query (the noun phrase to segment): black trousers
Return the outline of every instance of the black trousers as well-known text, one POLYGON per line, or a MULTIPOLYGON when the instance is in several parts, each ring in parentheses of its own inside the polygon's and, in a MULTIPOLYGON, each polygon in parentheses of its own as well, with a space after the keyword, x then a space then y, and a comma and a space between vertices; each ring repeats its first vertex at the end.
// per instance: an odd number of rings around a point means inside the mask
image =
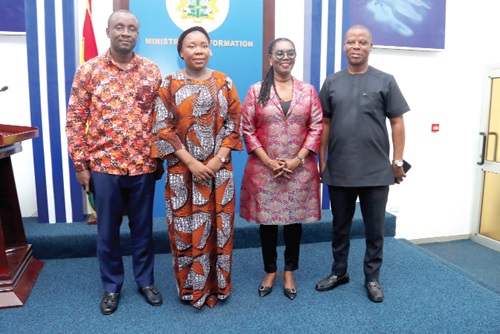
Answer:
MULTIPOLYGON (((278 225, 260 225, 260 235, 265 273, 273 273, 277 271, 277 254, 278 232, 278 225)), ((289 225, 283 225, 283 233, 285 245, 285 249, 284 256, 285 264, 284 271, 293 271, 298 269, 299 256, 300 250, 300 242, 302 234, 302 224, 293 224, 289 225)))
POLYGON ((348 266, 348 258, 350 246, 350 232, 355 211, 357 197, 359 197, 360 206, 365 228, 366 246, 364 261, 364 272, 366 281, 378 280, 383 257, 384 228, 385 222, 386 205, 388 197, 389 186, 367 187, 343 187, 329 186, 328 189, 332 207, 333 219, 332 251, 334 260, 332 267, 332 273, 342 276, 347 272, 348 266))

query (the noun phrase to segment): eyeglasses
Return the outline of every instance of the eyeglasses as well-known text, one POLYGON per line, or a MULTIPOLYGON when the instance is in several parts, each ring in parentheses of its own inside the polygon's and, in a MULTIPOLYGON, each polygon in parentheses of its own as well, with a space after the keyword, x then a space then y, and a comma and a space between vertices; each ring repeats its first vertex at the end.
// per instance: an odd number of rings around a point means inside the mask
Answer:
POLYGON ((285 52, 283 50, 279 50, 275 52, 274 55, 278 60, 282 60, 285 56, 285 54, 287 55, 289 59, 293 59, 295 58, 297 54, 295 50, 289 50, 285 52))

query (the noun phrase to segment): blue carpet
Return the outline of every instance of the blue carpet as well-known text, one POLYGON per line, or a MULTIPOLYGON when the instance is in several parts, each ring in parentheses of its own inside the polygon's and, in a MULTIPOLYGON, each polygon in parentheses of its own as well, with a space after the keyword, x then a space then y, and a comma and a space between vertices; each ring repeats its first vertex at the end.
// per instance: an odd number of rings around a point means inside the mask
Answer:
MULTIPOLYGON (((330 246, 328 242, 304 244, 301 249, 300 269, 295 273, 298 297, 292 302, 283 295, 281 279, 277 280, 273 292, 265 298, 258 297, 257 290, 263 276, 260 248, 235 249, 234 254, 233 277, 233 292, 229 299, 212 309, 205 307, 200 311, 177 300, 171 265, 171 254, 162 253, 156 256, 156 284, 164 295, 164 306, 150 307, 137 292, 131 270, 131 258, 126 256, 126 280, 117 312, 110 316, 101 316, 98 305, 102 294, 96 258, 47 260, 25 307, 0 310, 0 333, 161 333, 350 333, 500 333, 500 296, 465 276, 419 247, 404 240, 386 238, 384 264, 381 275, 386 300, 378 304, 368 301, 364 287, 362 263, 364 251, 364 239, 356 239, 351 242, 350 270, 351 282, 329 292, 317 292, 314 288, 315 282, 327 275, 332 262, 330 246)), ((283 248, 280 247, 279 260, 281 264, 283 248)))
MULTIPOLYGON (((96 256, 96 240, 97 226, 82 222, 66 224, 39 224, 37 218, 22 218, 28 243, 33 244, 33 253, 36 258, 41 259, 92 257, 96 256)), ((302 243, 327 242, 331 241, 332 227, 332 214, 330 210, 323 210, 321 222, 303 224, 303 232, 302 243)), ((248 222, 236 215, 234 231, 234 248, 243 248, 260 247, 258 224, 248 222)), ((165 218, 155 218, 153 224, 153 236, 155 243, 155 253, 170 253, 168 242, 168 231, 165 218)), ((352 222, 351 239, 364 238, 365 230, 360 211, 358 206, 352 222)), ((127 217, 124 217, 121 230, 121 236, 123 255, 131 255, 130 237, 127 217)), ((387 212, 384 236, 389 237, 394 237, 396 232, 396 216, 387 212)), ((280 233, 279 245, 283 245, 282 233, 280 233)))
POLYGON ((471 240, 456 240, 444 242, 439 242, 423 244, 419 244, 418 246, 445 260, 448 264, 456 266, 456 269, 462 271, 464 275, 468 275, 472 279, 485 286, 496 291, 500 294, 500 253, 492 249, 483 246, 471 240))

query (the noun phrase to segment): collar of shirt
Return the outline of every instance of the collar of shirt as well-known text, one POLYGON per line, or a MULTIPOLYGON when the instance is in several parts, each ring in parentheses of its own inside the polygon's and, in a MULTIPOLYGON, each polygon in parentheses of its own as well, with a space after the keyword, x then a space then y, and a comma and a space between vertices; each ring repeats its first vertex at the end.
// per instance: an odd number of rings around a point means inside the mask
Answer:
MULTIPOLYGON (((116 66, 117 67, 121 69, 121 68, 114 60, 111 54, 110 50, 109 48, 105 54, 104 53, 103 60, 110 65, 116 66)), ((127 71, 135 68, 138 66, 140 61, 138 56, 134 53, 133 52, 133 56, 130 62, 127 67, 127 71)))

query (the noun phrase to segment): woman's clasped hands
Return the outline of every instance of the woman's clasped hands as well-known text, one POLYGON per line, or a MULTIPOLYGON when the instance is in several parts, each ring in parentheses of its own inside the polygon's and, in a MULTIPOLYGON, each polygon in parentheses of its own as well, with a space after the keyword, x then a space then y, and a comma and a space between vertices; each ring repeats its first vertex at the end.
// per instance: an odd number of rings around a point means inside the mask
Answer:
POLYGON ((193 159, 192 161, 186 164, 193 176, 194 181, 201 182, 205 182, 209 180, 215 176, 216 171, 211 168, 208 164, 206 165, 201 162, 197 160, 193 159))
POLYGON ((272 171, 275 175, 274 178, 284 177, 285 178, 290 179, 290 174, 301 164, 300 160, 296 159, 282 158, 278 158, 276 159, 271 159, 268 164, 268 166, 272 171), (297 160, 299 161, 294 161, 297 160))

